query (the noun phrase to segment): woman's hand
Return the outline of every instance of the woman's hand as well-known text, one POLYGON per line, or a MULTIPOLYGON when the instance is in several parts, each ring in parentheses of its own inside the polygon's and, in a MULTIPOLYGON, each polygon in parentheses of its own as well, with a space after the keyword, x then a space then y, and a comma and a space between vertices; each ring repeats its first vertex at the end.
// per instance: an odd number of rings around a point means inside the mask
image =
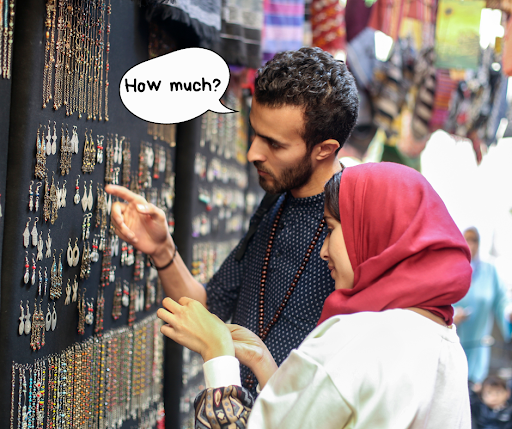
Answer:
POLYGON ((157 312, 158 317, 168 324, 161 327, 161 332, 168 337, 180 344, 200 354, 205 362, 213 358, 226 355, 231 356, 235 356, 235 350, 229 329, 218 317, 212 314, 199 302, 186 297, 182 297, 178 302, 166 297, 163 301, 164 308, 160 308, 157 312))
POLYGON ((152 256, 154 261, 158 266, 161 259, 163 264, 167 263, 174 252, 174 244, 168 230, 165 214, 162 210, 149 203, 142 197, 121 186, 111 185, 107 185, 104 190, 110 194, 122 198, 126 203, 116 202, 112 204, 111 218, 117 235, 123 240, 133 245, 139 250, 144 253, 152 256))
POLYGON ((231 333, 235 349, 235 356, 241 363, 249 368, 257 377, 260 387, 263 388, 267 381, 277 369, 277 365, 267 347, 259 337, 251 331, 238 325, 231 324, 227 325, 231 333))

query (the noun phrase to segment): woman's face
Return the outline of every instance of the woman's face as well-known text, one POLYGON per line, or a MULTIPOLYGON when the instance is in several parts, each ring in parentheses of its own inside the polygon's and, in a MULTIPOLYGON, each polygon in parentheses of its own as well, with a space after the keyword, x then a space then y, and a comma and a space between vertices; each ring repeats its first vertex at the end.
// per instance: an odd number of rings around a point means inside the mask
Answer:
POLYGON ((326 209, 324 215, 327 225, 328 233, 321 249, 320 255, 322 259, 328 262, 328 266, 331 272, 331 276, 335 281, 335 289, 352 289, 354 281, 354 272, 352 268, 346 247, 340 222, 331 215, 326 209))
POLYGON ((464 232, 464 237, 470 249, 472 261, 475 258, 478 253, 479 246, 479 242, 477 234, 472 230, 471 229, 464 232))

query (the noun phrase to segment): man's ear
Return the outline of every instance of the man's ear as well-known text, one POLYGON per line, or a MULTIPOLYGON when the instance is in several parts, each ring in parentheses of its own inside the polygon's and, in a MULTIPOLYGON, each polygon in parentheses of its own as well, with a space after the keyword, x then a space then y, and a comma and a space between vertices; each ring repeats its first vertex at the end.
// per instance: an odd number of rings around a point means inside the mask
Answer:
POLYGON ((338 149, 340 145, 338 141, 333 139, 328 139, 320 143, 315 146, 312 153, 313 159, 318 160, 316 161, 321 161, 330 157, 335 154, 338 149))

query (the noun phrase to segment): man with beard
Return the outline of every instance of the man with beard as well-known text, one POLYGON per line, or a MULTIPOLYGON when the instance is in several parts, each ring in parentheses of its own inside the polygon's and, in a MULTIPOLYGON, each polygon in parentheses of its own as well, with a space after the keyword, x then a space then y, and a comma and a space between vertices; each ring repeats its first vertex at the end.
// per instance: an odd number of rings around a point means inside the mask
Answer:
MULTIPOLYGON (((257 169, 261 187, 268 193, 252 220, 249 233, 230 254, 208 284, 204 286, 195 280, 181 259, 168 230, 164 213, 137 195, 122 187, 109 185, 105 190, 124 199, 127 203, 115 203, 112 209, 112 221, 119 237, 150 256, 159 273, 166 295, 177 301, 184 296, 197 300, 219 317, 250 329, 261 337, 279 365, 317 324, 325 298, 335 289, 326 263, 318 255, 327 231, 323 221, 324 201, 323 186, 341 167, 336 154, 349 136, 356 122, 358 109, 358 96, 354 80, 344 64, 318 48, 303 48, 278 54, 258 71, 250 116, 250 120, 255 136, 247 156, 257 169)), ((243 385, 255 393, 255 378, 245 366, 241 371, 243 385)))

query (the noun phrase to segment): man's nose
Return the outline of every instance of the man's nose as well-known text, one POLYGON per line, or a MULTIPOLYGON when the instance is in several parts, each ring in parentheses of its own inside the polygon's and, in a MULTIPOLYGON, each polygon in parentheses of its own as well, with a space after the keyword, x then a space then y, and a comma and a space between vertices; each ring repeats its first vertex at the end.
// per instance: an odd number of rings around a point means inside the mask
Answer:
POLYGON ((247 158, 249 162, 254 163, 252 162, 258 161, 262 162, 266 160, 266 157, 264 153, 264 144, 261 139, 257 135, 253 140, 251 144, 250 148, 247 154, 247 158))

